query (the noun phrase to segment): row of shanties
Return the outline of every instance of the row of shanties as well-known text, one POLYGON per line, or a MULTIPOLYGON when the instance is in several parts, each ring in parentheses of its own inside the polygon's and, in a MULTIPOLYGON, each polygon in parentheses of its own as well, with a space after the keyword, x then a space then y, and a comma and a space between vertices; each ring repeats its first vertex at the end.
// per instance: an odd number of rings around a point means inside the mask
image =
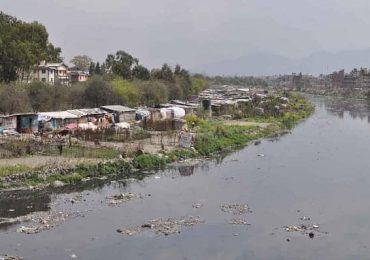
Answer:
POLYGON ((149 120, 153 122, 164 120, 182 120, 187 113, 194 113, 199 104, 193 104, 175 100, 170 103, 161 105, 155 108, 141 108, 135 109, 120 105, 109 105, 98 108, 82 109, 77 109, 62 111, 31 113, 23 113, 0 116, 0 134, 4 131, 11 131, 19 133, 30 133, 60 130, 85 130, 89 129, 94 130, 107 128, 113 125, 119 128, 129 128, 130 124, 138 121, 149 120))
POLYGON ((0 133, 4 131, 15 131, 19 133, 34 133, 40 131, 49 131, 66 129, 67 130, 83 129, 84 130, 89 129, 106 128, 113 124, 125 122, 131 122, 135 120, 136 110, 124 106, 117 105, 113 106, 104 106, 100 108, 82 109, 78 109, 62 111, 31 113, 23 113, 0 116, 0 133))

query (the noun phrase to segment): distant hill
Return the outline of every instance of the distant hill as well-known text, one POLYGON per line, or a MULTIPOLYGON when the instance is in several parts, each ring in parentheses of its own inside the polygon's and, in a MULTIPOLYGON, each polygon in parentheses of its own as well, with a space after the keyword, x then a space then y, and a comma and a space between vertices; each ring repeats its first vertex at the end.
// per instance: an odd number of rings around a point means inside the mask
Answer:
POLYGON ((274 54, 270 53, 258 53, 232 60, 228 60, 201 66, 192 70, 194 71, 204 73, 211 76, 218 75, 261 76, 266 76, 282 74, 300 73, 317 75, 322 74, 327 74, 337 70, 344 69, 348 71, 352 70, 353 68, 370 67, 370 49, 365 50, 343 51, 334 53, 323 51, 314 53, 301 59, 292 59, 274 54))

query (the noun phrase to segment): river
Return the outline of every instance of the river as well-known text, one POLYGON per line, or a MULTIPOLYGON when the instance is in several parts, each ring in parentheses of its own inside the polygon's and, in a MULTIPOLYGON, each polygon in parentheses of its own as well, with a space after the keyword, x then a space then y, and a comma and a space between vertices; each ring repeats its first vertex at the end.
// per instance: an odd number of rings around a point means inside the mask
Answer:
POLYGON ((85 216, 70 219, 52 229, 36 234, 25 234, 15 232, 20 225, 0 226, 0 254, 18 255, 28 259, 69 259, 72 254, 79 259, 315 259, 370 259, 370 123, 369 107, 361 101, 311 97, 317 108, 313 116, 300 124, 289 134, 276 138, 263 140, 260 145, 253 145, 218 160, 204 162, 194 166, 183 166, 157 173, 140 181, 122 181, 89 185, 57 193, 39 192, 27 192, 21 195, 0 198, 0 217, 15 217, 35 210, 74 211, 83 211, 85 216), (135 227, 151 219, 172 217, 179 218, 183 216, 199 216, 205 223, 183 228, 180 234, 163 236, 147 231, 131 236, 117 233, 116 229, 135 227), (143 194, 143 198, 112 206, 105 203, 105 197, 128 192, 143 194), (236 216, 220 211, 220 205, 225 203, 232 204, 247 204, 252 211, 242 216, 236 216), (319 225, 319 230, 314 230, 315 237, 311 238, 305 232, 287 232, 284 226, 307 224, 319 225), (245 218, 250 225, 232 225, 228 223, 233 218, 245 218), (72 204, 69 200, 79 195, 84 198, 72 204), (193 208, 193 203, 203 205, 193 208))

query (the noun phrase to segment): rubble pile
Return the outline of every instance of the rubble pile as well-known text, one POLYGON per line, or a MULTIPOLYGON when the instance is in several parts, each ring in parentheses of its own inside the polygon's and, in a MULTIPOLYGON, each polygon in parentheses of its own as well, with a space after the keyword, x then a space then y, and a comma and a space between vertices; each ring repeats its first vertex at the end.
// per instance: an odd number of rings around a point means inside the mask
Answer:
POLYGON ((130 193, 130 192, 128 193, 124 193, 117 195, 116 195, 109 197, 106 198, 108 204, 113 206, 118 204, 125 203, 134 199, 143 199, 143 196, 140 194, 130 193))
POLYGON ((69 219, 84 216, 78 212, 66 213, 68 212, 39 212, 35 213, 22 217, 17 218, 22 222, 31 222, 35 225, 26 226, 22 226, 16 230, 19 233, 32 234, 36 234, 46 230, 48 230, 64 222, 69 219))
POLYGON ((167 236, 172 234, 176 234, 181 232, 182 227, 191 227, 197 224, 206 223, 198 217, 191 216, 187 218, 176 219, 172 218, 151 220, 133 229, 118 229, 117 232, 131 236, 148 229, 153 231, 156 235, 163 235, 167 236))

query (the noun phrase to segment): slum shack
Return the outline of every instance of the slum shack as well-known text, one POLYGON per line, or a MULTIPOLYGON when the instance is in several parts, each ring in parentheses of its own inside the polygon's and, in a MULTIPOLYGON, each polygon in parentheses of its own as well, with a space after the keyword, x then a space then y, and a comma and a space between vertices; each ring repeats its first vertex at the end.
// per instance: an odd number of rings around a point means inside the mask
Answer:
POLYGON ((211 105, 212 110, 212 114, 213 116, 232 115, 235 111, 237 108, 237 102, 233 100, 215 100, 211 105))
POLYGON ((81 124, 87 124, 92 123, 96 126, 102 128, 107 128, 112 122, 111 116, 110 116, 108 112, 99 108, 92 108, 88 109, 80 109, 68 110, 66 111, 77 116, 78 118, 78 123, 81 124))
POLYGON ((126 106, 118 105, 111 105, 107 106, 103 106, 100 108, 112 114, 114 118, 114 122, 117 123, 126 122, 130 122, 135 121, 136 111, 135 109, 130 108, 126 106))
POLYGON ((18 132, 19 133, 34 133, 38 131, 38 120, 37 122, 38 117, 36 114, 30 113, 26 113, 24 114, 14 114, 10 115, 2 116, 0 120, 0 127, 4 130, 13 130, 18 132))
POLYGON ((16 114, 17 122, 17 129, 16 127, 17 132, 22 133, 33 133, 38 132, 38 114, 28 113, 26 114, 16 114))
POLYGON ((1 116, 0 121, 0 127, 4 130, 13 130, 15 131, 17 127, 17 117, 14 115, 3 115, 5 116, 1 116))
POLYGON ((183 109, 184 109, 186 114, 194 114, 197 110, 199 106, 199 104, 198 103, 194 103, 186 102, 178 100, 173 100, 169 102, 171 103, 169 104, 165 104, 168 106, 162 106, 165 107, 173 107, 173 106, 182 108, 183 109))
POLYGON ((77 127, 78 122, 79 118, 77 115, 70 113, 66 111, 59 111, 55 112, 42 112, 38 113, 38 119, 39 129, 42 133, 44 131, 48 131, 63 130, 66 126, 70 125, 74 125, 77 127))
POLYGON ((183 119, 186 113, 184 109, 176 106, 172 106, 170 107, 166 107, 150 109, 151 116, 148 120, 144 120, 143 124, 143 128, 147 130, 161 131, 165 131, 176 130, 180 129, 184 126, 185 122, 183 119))

